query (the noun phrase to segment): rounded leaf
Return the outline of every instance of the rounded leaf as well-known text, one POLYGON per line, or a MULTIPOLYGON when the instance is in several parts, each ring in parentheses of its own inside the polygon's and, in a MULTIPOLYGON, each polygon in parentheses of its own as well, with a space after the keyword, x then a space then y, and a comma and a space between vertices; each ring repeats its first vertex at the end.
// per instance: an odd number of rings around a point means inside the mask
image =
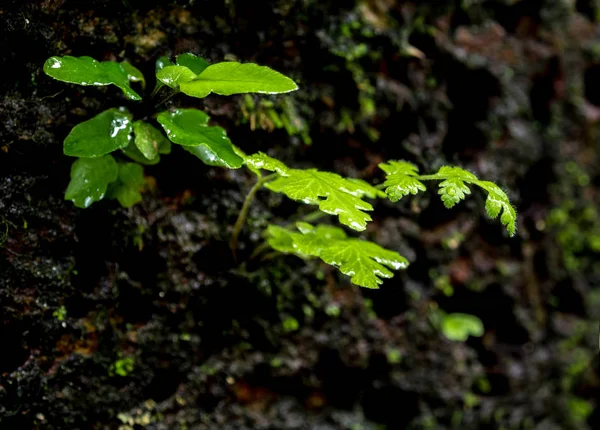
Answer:
POLYGON ((129 81, 132 82, 140 82, 144 89, 146 84, 144 76, 141 71, 129 63, 127 62, 120 62, 121 66, 126 73, 129 81))
POLYGON ((86 208, 90 206, 93 202, 101 200, 105 195, 108 185, 117 179, 118 175, 118 167, 116 162, 112 156, 108 155, 106 156, 92 159, 88 158, 81 158, 75 161, 71 168, 71 180, 65 194, 65 200, 72 200, 77 207, 86 208))
POLYGON ((190 53, 184 53, 176 57, 176 61, 177 65, 186 67, 190 69, 194 74, 198 75, 204 71, 208 67, 210 63, 202 57, 197 56, 190 53))
POLYGON ((164 84, 172 88, 178 88, 182 83, 190 81, 198 76, 188 68, 183 66, 166 66, 157 72, 156 75, 157 79, 164 84))
POLYGON ((244 93, 257 93, 276 94, 289 92, 299 89, 294 81, 280 73, 268 67, 251 63, 221 62, 209 66, 192 81, 181 83, 180 88, 183 93, 193 97, 204 98, 212 92, 221 95, 230 95, 244 93))
MULTIPOLYGON (((116 62, 110 61, 100 62, 88 56, 77 57, 67 56, 61 57, 55 56, 49 58, 45 63, 43 69, 47 75, 57 80, 88 86, 103 86, 112 84, 120 88, 129 99, 134 100, 141 100, 141 98, 136 92, 132 90, 129 84, 129 75, 122 65, 116 62)), ((136 69, 130 66, 131 69, 136 69)))
POLYGON ((149 160, 155 159, 160 152, 161 154, 161 147, 167 154, 170 150, 170 143, 160 130, 157 129, 147 122, 141 121, 133 122, 134 140, 135 145, 143 155, 145 157, 149 160))
POLYGON ((64 141, 63 150, 65 155, 89 158, 100 157, 118 149, 125 148, 131 140, 131 133, 132 129, 131 116, 127 110, 123 108, 114 108, 105 111, 86 121, 79 124, 74 127, 64 141))
POLYGON ((453 313, 445 316, 442 321, 441 328, 443 333, 448 339, 456 341, 466 341, 469 336, 480 337, 484 334, 484 329, 483 324, 479 318, 473 315, 461 313, 453 313))
POLYGON ((244 160, 237 155, 224 129, 217 127, 207 126, 209 118, 207 114, 196 109, 177 109, 173 111, 166 111, 159 114, 157 120, 163 127, 169 139, 174 143, 185 146, 187 150, 200 158, 206 164, 231 168, 238 168, 242 166, 244 160))

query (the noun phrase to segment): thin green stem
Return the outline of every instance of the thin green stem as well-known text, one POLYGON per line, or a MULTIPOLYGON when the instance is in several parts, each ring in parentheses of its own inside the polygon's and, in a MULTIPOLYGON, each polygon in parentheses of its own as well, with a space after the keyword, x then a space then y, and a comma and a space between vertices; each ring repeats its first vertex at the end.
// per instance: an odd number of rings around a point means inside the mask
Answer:
POLYGON ((164 98, 159 102, 158 102, 156 106, 159 106, 163 104, 169 100, 171 98, 181 92, 180 91, 178 88, 170 93, 164 98))
POLYGON ((430 175, 420 175, 415 177, 415 179, 422 180, 444 180, 448 178, 443 178, 438 176, 434 174, 430 175))
POLYGON ((310 213, 302 217, 301 216, 302 221, 310 223, 316 221, 321 218, 328 215, 328 214, 319 210, 310 213))
MULTIPOLYGON (((421 180, 435 180, 444 181, 450 178, 436 174, 431 174, 433 175, 421 175, 416 177, 416 179, 421 180)), ((468 184, 475 185, 479 186, 485 190, 488 190, 485 186, 485 181, 483 181, 478 179, 474 179, 458 178, 462 181, 468 184)))
POLYGON ((261 187, 270 180, 274 179, 278 176, 277 172, 264 177, 260 178, 256 183, 250 190, 244 201, 243 205, 236 222, 233 231, 230 243, 230 247, 235 257, 235 251, 237 247, 238 238, 242 230, 246 220, 250 206, 254 197, 261 187))
POLYGON ((153 90, 150 96, 152 98, 154 98, 157 94, 161 88, 163 88, 164 85, 162 84, 157 84, 153 90))

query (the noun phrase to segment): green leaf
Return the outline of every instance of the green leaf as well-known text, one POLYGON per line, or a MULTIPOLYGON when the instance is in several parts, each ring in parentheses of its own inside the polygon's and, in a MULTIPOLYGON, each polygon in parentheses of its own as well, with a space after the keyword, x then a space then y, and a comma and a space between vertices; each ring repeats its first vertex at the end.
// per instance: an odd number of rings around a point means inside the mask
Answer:
POLYGON ((440 185, 440 190, 439 192, 446 207, 451 207, 471 192, 465 183, 470 183, 480 187, 488 192, 488 196, 486 202, 486 210, 489 216, 494 219, 502 212, 501 223, 506 226, 510 236, 514 236, 516 229, 516 211, 510 202, 508 196, 495 183, 480 180, 473 174, 458 167, 444 166, 435 174, 430 176, 426 179, 439 179, 444 181, 440 185))
POLYGON ((170 57, 164 56, 162 56, 157 59, 155 64, 156 66, 156 73, 157 73, 165 67, 174 65, 169 58, 170 57))
POLYGON ((63 149, 64 155, 90 158, 103 156, 118 149, 125 148, 131 140, 132 125, 131 122, 131 114, 124 108, 112 108, 101 113, 89 120, 81 123, 74 127, 64 141, 63 149))
POLYGON ((372 199, 379 198, 386 198, 386 193, 378 189, 367 182, 361 179, 355 178, 346 178, 346 180, 351 182, 355 184, 360 187, 361 192, 364 196, 372 199))
POLYGON ((261 152, 252 155, 244 158, 245 164, 250 167, 256 170, 266 170, 278 173, 285 176, 290 169, 282 162, 267 155, 261 152))
POLYGON ((146 84, 145 78, 141 71, 129 63, 127 62, 120 62, 121 66, 126 73, 129 81, 132 82, 140 82, 144 89, 146 84))
POLYGON ((490 217, 495 218, 501 213, 501 223, 506 226, 510 236, 514 236, 516 229, 516 210, 511 204, 507 195, 494 183, 480 180, 473 174, 461 168, 452 166, 443 166, 437 173, 430 175, 418 175, 418 168, 410 163, 402 161, 391 161, 387 163, 383 163, 378 166, 387 173, 387 179, 384 184, 386 193, 391 201, 396 201, 410 193, 415 194, 419 191, 424 191, 425 187, 421 181, 428 180, 441 180, 439 192, 445 207, 450 208, 472 193, 467 184, 477 185, 488 192, 486 203, 486 210, 490 217))
POLYGON ((484 329, 483 324, 479 318, 473 315, 460 313, 453 313, 444 316, 441 325, 442 332, 449 340, 458 341, 466 341, 469 336, 480 337, 484 334, 484 329))
POLYGON ((334 173, 319 171, 315 169, 302 170, 289 168, 279 161, 259 152, 247 158, 245 162, 253 167, 277 172, 279 177, 265 185, 269 189, 276 192, 280 192, 292 199, 301 201, 305 203, 319 205, 319 210, 332 215, 337 215, 341 223, 355 230, 360 231, 364 230, 368 221, 371 221, 371 217, 363 211, 373 211, 373 207, 361 198, 374 195, 373 187, 363 181, 344 178, 334 173))
MULTIPOLYGON (((155 67, 155 73, 156 75, 164 68, 168 66, 174 66, 174 65, 167 56, 161 56, 156 60, 155 67)), ((152 94, 155 94, 165 85, 157 79, 155 88, 154 89, 152 94)))
POLYGON ((294 232, 271 224, 267 230, 268 242, 271 247, 283 253, 293 253, 303 257, 318 257, 328 264, 338 267, 341 272, 351 277, 351 282, 363 287, 376 289, 383 282, 382 278, 391 278, 393 274, 392 270, 399 270, 407 267, 408 261, 396 252, 385 249, 374 243, 352 238, 348 238, 341 228, 321 225, 314 227, 307 223, 298 223, 297 226, 300 232, 294 232))
POLYGON ((86 208, 90 206, 93 202, 101 200, 104 196, 110 183, 116 180, 118 175, 118 167, 116 162, 112 156, 107 155, 99 158, 81 158, 75 161, 72 166, 70 175, 71 179, 65 194, 65 200, 72 200, 77 207, 86 208))
POLYGON ((168 139, 163 135, 161 131, 157 129, 147 122, 141 121, 137 121, 133 123, 134 139, 135 145, 143 155, 145 157, 149 160, 155 159, 159 153, 169 153, 171 145, 168 139))
POLYGON ((477 183, 477 177, 471 173, 459 167, 447 166, 442 166, 436 174, 431 175, 432 179, 439 179, 444 181, 439 184, 440 189, 439 193, 444 204, 447 208, 451 208, 457 203, 465 199, 466 195, 470 194, 471 192, 469 188, 465 183, 477 183))
POLYGON ((206 164, 231 168, 238 168, 242 166, 244 160, 236 154, 224 129, 216 126, 207 126, 209 116, 200 110, 194 109, 176 109, 172 111, 166 111, 159 114, 157 120, 161 124, 172 142, 186 147, 185 149, 197 156, 206 164))
POLYGON ((129 77, 128 73, 121 64, 111 61, 99 62, 92 58, 87 56, 77 57, 68 56, 60 57, 55 56, 49 58, 45 63, 43 69, 47 75, 57 80, 82 85, 104 86, 113 84, 121 89, 124 93, 126 97, 132 100, 141 100, 141 97, 134 91, 130 87, 129 77))
POLYGON ((122 207, 128 208, 141 201, 142 200, 142 196, 140 192, 145 187, 145 183, 143 171, 143 167, 136 163, 118 163, 118 180, 111 184, 107 197, 114 198, 118 200, 122 207))
POLYGON ((177 65, 186 67, 190 70, 197 75, 201 74, 210 64, 208 61, 201 57, 194 55, 190 53, 184 53, 176 57, 176 61, 177 65))
POLYGON ((478 181, 477 184, 488 192, 488 194, 485 207, 488 214, 493 220, 502 212, 500 219, 502 224, 505 225, 510 235, 514 236, 516 232, 516 223, 517 217, 515 208, 512 205, 506 193, 495 184, 488 181, 478 181))
POLYGON ((266 184, 267 188, 273 191, 282 193, 292 199, 306 203, 319 205, 319 210, 332 215, 338 215, 340 223, 358 231, 365 231, 367 222, 372 220, 370 216, 364 212, 373 210, 372 205, 362 200, 362 196, 370 191, 334 173, 319 171, 315 169, 302 170, 298 169, 289 169, 286 176, 281 176, 273 181, 266 184))
POLYGON ((177 66, 166 66, 156 73, 157 79, 164 84, 172 88, 177 88, 183 83, 190 81, 197 77, 195 73, 188 68, 183 66, 175 65, 177 66))
POLYGON ((425 191, 426 189, 425 185, 417 179, 418 175, 418 168, 414 164, 403 161, 391 161, 388 163, 382 163, 378 166, 387 174, 387 178, 384 183, 386 195, 388 195, 390 200, 394 202, 409 194, 416 194, 420 191, 425 191))
POLYGON ((265 66, 249 63, 244 64, 236 62, 222 62, 210 65, 195 79, 181 84, 180 88, 183 93, 193 97, 204 98, 212 92, 222 95, 230 95, 244 93, 262 93, 273 94, 284 93, 297 90, 297 85, 289 78, 265 66))
POLYGON ((159 155, 152 159, 147 159, 140 151, 136 145, 131 141, 126 147, 121 150, 124 155, 137 162, 146 165, 155 165, 159 163, 160 159, 159 155))

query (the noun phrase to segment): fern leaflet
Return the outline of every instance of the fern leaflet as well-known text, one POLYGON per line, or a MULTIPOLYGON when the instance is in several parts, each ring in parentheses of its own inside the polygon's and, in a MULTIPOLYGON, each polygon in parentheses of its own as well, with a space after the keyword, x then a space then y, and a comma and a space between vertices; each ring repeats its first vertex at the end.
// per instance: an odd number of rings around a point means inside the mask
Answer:
POLYGON ((494 183, 480 180, 473 174, 461 168, 452 166, 442 166, 437 173, 430 175, 419 175, 417 166, 405 161, 390 161, 386 163, 382 163, 378 166, 386 173, 385 191, 390 201, 396 201, 409 194, 415 194, 426 189, 422 181, 429 180, 441 180, 438 193, 447 208, 451 208, 472 192, 467 184, 479 186, 488 193, 485 207, 489 216, 494 219, 502 213, 500 219, 502 224, 506 226, 510 236, 514 236, 516 229, 516 211, 505 192, 494 183))
POLYGON ((334 173, 320 171, 316 169, 297 169, 289 168, 285 164, 262 153, 257 153, 246 158, 245 162, 249 167, 271 171, 278 174, 277 178, 265 185, 268 189, 285 194, 289 198, 309 204, 318 205, 320 210, 331 215, 338 215, 340 223, 358 231, 365 230, 367 222, 373 219, 364 211, 373 211, 373 206, 362 199, 366 197, 376 197, 384 195, 372 186, 361 180, 344 178, 334 173))
POLYGON ((375 289, 383 282, 382 278, 391 278, 393 274, 392 270, 406 269, 408 261, 396 252, 385 249, 374 243, 352 238, 348 238, 341 228, 324 225, 313 226, 307 223, 299 222, 297 226, 299 233, 274 225, 269 225, 267 232, 269 245, 276 250, 285 253, 293 253, 302 257, 319 257, 325 262, 338 268, 343 273, 350 276, 352 283, 363 287, 375 289))

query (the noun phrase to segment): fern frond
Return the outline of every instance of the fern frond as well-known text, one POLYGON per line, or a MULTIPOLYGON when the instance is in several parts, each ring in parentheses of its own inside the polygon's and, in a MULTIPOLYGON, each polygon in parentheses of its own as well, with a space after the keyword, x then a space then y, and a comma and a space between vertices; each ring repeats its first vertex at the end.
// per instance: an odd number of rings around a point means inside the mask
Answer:
POLYGON ((363 287, 375 289, 383 282, 382 278, 391 278, 393 274, 392 270, 406 269, 408 261, 396 252, 385 249, 374 243, 352 238, 348 238, 341 228, 324 225, 319 225, 315 227, 310 224, 301 222, 296 224, 299 232, 292 231, 275 225, 270 225, 267 230, 268 242, 271 247, 283 253, 293 253, 301 257, 319 257, 325 262, 338 268, 343 273, 350 276, 352 283, 363 287))
POLYGON ((421 181, 430 180, 441 180, 438 193, 447 208, 451 208, 472 193, 468 185, 475 185, 487 191, 486 211, 491 218, 495 219, 502 213, 500 220, 512 237, 516 231, 516 211, 505 192, 494 183, 480 180, 473 174, 461 168, 452 166, 442 166, 437 173, 430 175, 419 175, 417 166, 404 161, 390 161, 386 163, 382 163, 378 166, 386 173, 385 191, 391 201, 396 201, 408 194, 415 194, 420 191, 424 191, 425 187, 421 181))
POLYGON ((426 191, 425 185, 418 180, 418 167, 411 163, 404 161, 391 161, 388 163, 382 163, 378 165, 386 174, 387 179, 384 183, 386 193, 390 200, 394 202, 409 194, 416 194, 420 191, 426 191))
POLYGON ((373 211, 373 206, 362 199, 366 197, 377 197, 382 195, 379 190, 361 180, 344 178, 337 174, 329 172, 325 172, 314 169, 296 169, 288 168, 285 164, 262 153, 257 153, 246 158, 246 164, 255 169, 262 169, 278 173, 278 177, 265 185, 268 189, 285 194, 289 198, 309 204, 318 205, 320 210, 326 213, 338 216, 341 223, 357 231, 365 230, 367 222, 373 219, 364 211, 373 211))

